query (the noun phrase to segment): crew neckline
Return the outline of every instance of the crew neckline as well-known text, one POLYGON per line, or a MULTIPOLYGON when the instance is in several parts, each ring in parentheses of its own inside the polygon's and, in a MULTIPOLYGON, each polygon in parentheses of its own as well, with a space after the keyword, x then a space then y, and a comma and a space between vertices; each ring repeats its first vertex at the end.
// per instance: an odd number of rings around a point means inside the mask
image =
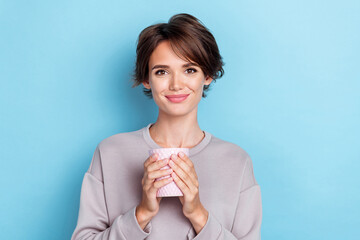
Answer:
MULTIPOLYGON (((200 143, 199 143, 195 146, 191 148, 189 148, 189 156, 192 156, 196 154, 205 148, 209 143, 211 139, 212 134, 208 132, 203 130, 203 131, 205 134, 205 136, 200 143)), ((152 138, 150 134, 149 129, 154 123, 150 123, 145 127, 143 129, 143 135, 144 139, 149 146, 154 149, 157 148, 164 148, 160 146, 152 139, 152 138)))

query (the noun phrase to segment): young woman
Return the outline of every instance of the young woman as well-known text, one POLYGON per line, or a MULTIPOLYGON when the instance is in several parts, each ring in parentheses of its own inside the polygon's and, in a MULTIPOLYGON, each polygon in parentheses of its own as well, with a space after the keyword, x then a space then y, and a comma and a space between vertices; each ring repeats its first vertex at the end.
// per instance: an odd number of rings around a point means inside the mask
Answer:
POLYGON ((116 134, 101 141, 96 148, 89 168, 84 177, 81 192, 79 215, 77 225, 72 236, 72 240, 89 239, 126 239, 130 240, 151 239, 161 240, 170 239, 201 239, 205 240, 218 239, 242 239, 251 240, 260 239, 260 232, 262 217, 262 208, 260 187, 255 180, 251 158, 243 149, 235 144, 218 138, 206 131, 201 130, 197 120, 198 105, 211 83, 224 74, 223 64, 215 39, 208 29, 194 16, 187 14, 176 14, 166 23, 155 24, 144 29, 138 38, 137 56, 133 87, 142 84, 146 95, 155 101, 159 108, 157 121, 136 131, 116 134), (148 150, 154 148, 172 148, 189 148, 189 156, 178 154, 157 162, 157 155, 148 156, 148 150), (156 197, 157 190, 173 180, 183 193, 181 197, 156 197), (172 176, 159 181, 154 179, 170 174, 172 176), (171 169, 161 170, 165 165, 169 165, 171 169))

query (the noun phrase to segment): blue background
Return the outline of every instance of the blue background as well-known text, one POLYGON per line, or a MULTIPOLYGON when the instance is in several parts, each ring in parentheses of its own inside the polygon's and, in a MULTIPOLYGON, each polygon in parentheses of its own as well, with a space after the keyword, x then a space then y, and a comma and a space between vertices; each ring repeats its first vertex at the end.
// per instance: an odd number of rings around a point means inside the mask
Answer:
POLYGON ((159 1, 64 1, 9 1, 0 1, 0 130, 1 172, 0 223, 3 239, 69 239, 75 227, 78 213, 82 178, 89 165, 96 146, 103 139, 117 133, 137 130, 156 120, 158 106, 142 94, 142 86, 131 88, 130 76, 134 67, 136 40, 141 30, 152 24, 168 21, 173 14, 184 12, 192 14, 201 20, 215 36, 225 63, 225 75, 213 85, 206 98, 200 102, 198 119, 201 128, 225 140, 233 142, 244 148, 253 159, 255 176, 262 190, 263 212, 262 239, 357 239, 360 213, 359 209, 360 125, 360 5, 359 1, 288 1, 284 0, 264 1, 159 1))

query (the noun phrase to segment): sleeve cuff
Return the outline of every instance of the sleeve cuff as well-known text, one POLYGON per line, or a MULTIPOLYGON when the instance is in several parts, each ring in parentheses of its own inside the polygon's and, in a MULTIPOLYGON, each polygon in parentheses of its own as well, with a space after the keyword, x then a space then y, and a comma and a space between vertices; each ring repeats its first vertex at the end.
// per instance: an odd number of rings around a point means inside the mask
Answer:
POLYGON ((133 239, 140 240, 144 239, 148 236, 149 236, 151 232, 152 226, 150 221, 143 230, 140 226, 136 218, 135 212, 136 208, 136 206, 134 206, 134 207, 124 214, 118 217, 117 221, 119 221, 117 223, 126 239, 133 239))
POLYGON ((188 233, 188 240, 205 240, 212 239, 216 236, 219 236, 221 232, 221 225, 217 220, 211 213, 212 212, 208 211, 208 218, 206 223, 201 231, 196 235, 196 233, 194 229, 192 227, 188 233))

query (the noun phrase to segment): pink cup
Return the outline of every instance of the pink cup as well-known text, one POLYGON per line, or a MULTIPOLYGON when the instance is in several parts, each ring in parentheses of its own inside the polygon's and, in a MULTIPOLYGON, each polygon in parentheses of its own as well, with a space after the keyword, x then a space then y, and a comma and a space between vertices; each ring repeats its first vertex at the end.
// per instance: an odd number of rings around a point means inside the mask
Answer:
MULTIPOLYGON (((158 154, 158 159, 156 160, 161 160, 166 158, 170 158, 171 154, 176 154, 176 156, 179 152, 183 152, 185 155, 189 156, 189 148, 160 148, 156 149, 152 149, 148 151, 150 156, 156 153, 158 154)), ((158 189, 157 193, 157 197, 164 197, 179 196, 183 196, 183 194, 179 187, 178 187, 174 181, 173 181, 158 189)), ((169 178, 170 176, 171 175, 167 175, 156 179, 155 181, 158 181, 165 178, 169 178)), ((171 166, 167 165, 161 168, 162 169, 169 169, 170 167, 171 166)))

